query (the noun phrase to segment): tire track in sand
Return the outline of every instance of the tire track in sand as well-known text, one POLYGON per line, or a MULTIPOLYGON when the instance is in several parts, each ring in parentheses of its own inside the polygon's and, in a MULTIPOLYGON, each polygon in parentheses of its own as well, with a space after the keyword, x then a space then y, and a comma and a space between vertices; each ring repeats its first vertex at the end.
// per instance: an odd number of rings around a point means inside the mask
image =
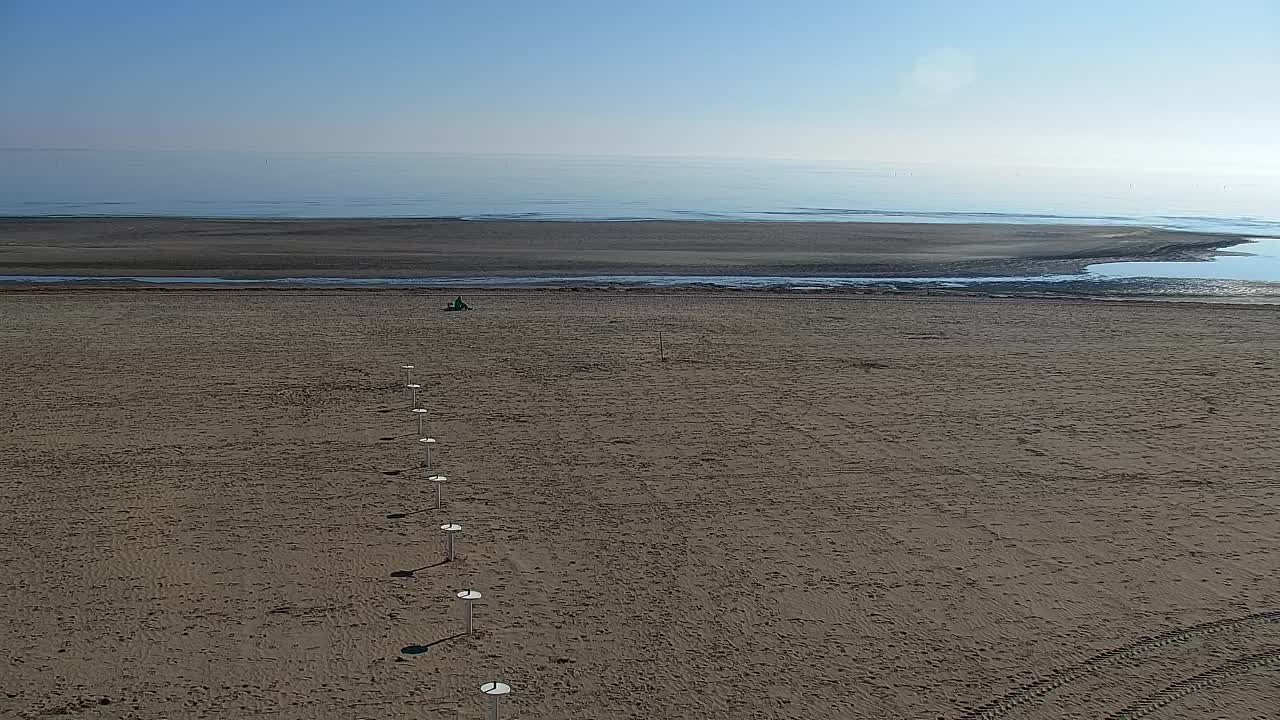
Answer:
MULTIPOLYGON (((1072 666, 1034 682, 1027 684, 960 716, 957 720, 991 720, 1000 717, 1025 704, 1106 667, 1167 645, 1232 629, 1237 627, 1274 622, 1280 622, 1280 610, 1271 610, 1231 619, 1219 620, 1170 631, 1097 654, 1072 666)), ((1220 671, 1224 668, 1216 668, 1205 675, 1220 671)), ((1152 697, 1162 696, 1164 691, 1152 697)))
POLYGON ((1187 696, 1231 679, 1254 671, 1272 666, 1280 666, 1280 647, 1271 650, 1237 659, 1200 674, 1174 682, 1156 693, 1130 704, 1120 711, 1107 716, 1106 720, 1139 720, 1187 696))

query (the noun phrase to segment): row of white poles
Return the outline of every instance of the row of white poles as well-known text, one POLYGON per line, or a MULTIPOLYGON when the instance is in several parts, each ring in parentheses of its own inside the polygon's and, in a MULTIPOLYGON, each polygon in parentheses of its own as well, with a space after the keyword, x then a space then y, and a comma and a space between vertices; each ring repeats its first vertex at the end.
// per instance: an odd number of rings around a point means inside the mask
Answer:
MULTIPOLYGON (((428 408, 419 406, 419 392, 423 385, 413 382, 414 365, 404 365, 400 368, 405 371, 405 388, 411 391, 411 412, 417 416, 419 442, 425 446, 427 478, 432 484, 436 509, 442 509, 443 484, 448 480, 447 476, 434 471, 431 454, 433 445, 438 444, 436 438, 429 436, 425 427, 428 408)), ((512 693, 511 685, 494 680, 482 685, 479 690, 490 702, 490 720, 498 720, 501 697, 512 693)), ((474 602, 484 597, 479 591, 468 589, 455 592, 455 597, 464 604, 465 634, 472 634, 474 626, 474 602)), ((445 560, 452 563, 456 556, 456 545, 455 536, 463 530, 460 524, 449 522, 439 526, 445 537, 445 560)))

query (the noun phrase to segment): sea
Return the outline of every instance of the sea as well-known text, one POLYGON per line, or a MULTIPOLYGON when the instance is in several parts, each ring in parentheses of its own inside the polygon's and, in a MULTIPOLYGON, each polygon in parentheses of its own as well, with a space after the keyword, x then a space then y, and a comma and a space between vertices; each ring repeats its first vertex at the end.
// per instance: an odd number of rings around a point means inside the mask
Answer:
MULTIPOLYGON (((1113 170, 1034 167, 962 167, 769 160, 406 153, 281 153, 43 149, 0 149, 0 215, 56 217, 123 216, 233 218, 426 218, 634 221, 638 220, 1046 223, 1149 226, 1180 230, 1238 233, 1249 239, 1204 262, 1135 262, 1092 265, 1081 274, 982 278, 859 278, 853 277, 613 276, 425 278, 281 278, 265 281, 315 284, 508 285, 589 282, 636 285, 702 284, 729 287, 786 287, 803 290, 876 285, 1037 289, 1105 294, 1151 294, 1280 297, 1280 168, 1271 174, 1218 168, 1113 170)), ((147 278, 147 282, 218 282, 220 278, 147 278)), ((0 276, 0 282, 31 281, 28 276, 0 276)), ((41 280, 73 282, 81 278, 41 276, 41 280)))

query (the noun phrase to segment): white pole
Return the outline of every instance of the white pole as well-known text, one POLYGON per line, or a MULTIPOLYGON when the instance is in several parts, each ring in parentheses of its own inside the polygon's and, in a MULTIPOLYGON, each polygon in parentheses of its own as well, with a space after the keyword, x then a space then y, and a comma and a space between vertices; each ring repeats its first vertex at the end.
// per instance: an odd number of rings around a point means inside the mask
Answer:
POLYGON ((495 681, 483 684, 480 689, 482 693, 490 698, 490 720, 498 720, 499 714, 499 703, 501 696, 511 693, 511 687, 505 683, 495 681))
POLYGON ((454 523, 440 525, 440 529, 445 533, 446 539, 446 562, 452 562, 455 558, 455 548, 454 535, 462 530, 462 526, 454 523))
POLYGON ((425 444, 426 448, 426 468, 429 472, 432 466, 431 461, 431 448, 437 442, 435 438, 431 437, 424 437, 419 438, 419 442, 425 444))
POLYGON ((408 385, 412 384, 412 372, 415 366, 411 365, 403 365, 400 367, 406 371, 406 379, 405 384, 408 385))
POLYGON ((472 634, 474 622, 474 608, 473 610, 474 601, 482 598, 482 594, 477 591, 469 589, 455 593, 456 597, 464 602, 465 627, 466 634, 472 634))
POLYGON ((412 390, 412 401, 411 408, 418 408, 418 391, 422 386, 418 384, 409 384, 405 386, 412 390))
POLYGON ((447 481, 447 476, 436 474, 428 476, 428 479, 433 485, 435 500, 435 505, 436 509, 441 509, 442 505, 442 487, 444 482, 447 481))

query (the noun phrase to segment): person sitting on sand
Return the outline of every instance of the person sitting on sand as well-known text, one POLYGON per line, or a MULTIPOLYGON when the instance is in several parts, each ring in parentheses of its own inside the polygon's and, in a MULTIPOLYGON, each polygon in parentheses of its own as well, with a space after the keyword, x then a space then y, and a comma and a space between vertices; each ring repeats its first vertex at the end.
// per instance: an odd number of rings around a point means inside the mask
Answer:
POLYGON ((462 299, 459 295, 444 309, 447 311, 458 311, 471 309, 462 299))

